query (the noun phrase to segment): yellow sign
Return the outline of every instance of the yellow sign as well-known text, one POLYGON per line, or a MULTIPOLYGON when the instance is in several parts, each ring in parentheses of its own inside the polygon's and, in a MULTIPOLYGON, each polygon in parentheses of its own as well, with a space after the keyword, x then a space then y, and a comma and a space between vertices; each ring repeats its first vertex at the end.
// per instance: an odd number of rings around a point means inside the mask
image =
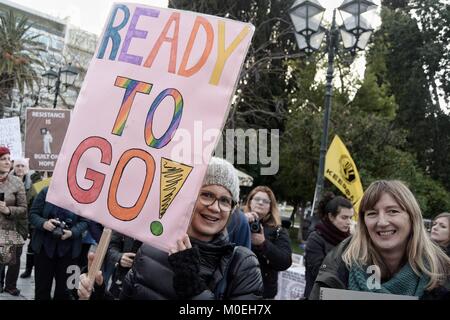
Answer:
POLYGON ((49 186, 51 179, 52 178, 46 178, 42 180, 33 184, 32 187, 33 192, 37 195, 44 187, 49 186))
POLYGON ((360 202, 363 195, 363 189, 359 175, 356 166, 347 149, 341 140, 336 134, 328 150, 326 155, 325 170, 324 175, 329 180, 352 202, 356 214, 358 211, 360 202))

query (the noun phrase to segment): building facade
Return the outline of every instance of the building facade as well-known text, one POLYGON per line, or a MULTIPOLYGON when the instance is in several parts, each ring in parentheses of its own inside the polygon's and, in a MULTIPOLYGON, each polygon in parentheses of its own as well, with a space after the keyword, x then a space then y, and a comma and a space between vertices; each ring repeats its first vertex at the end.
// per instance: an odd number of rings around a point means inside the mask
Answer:
MULTIPOLYGON (((12 10, 16 16, 25 16, 28 20, 32 27, 29 30, 30 35, 37 35, 36 39, 42 46, 43 51, 40 56, 43 67, 38 65, 35 66, 37 74, 41 75, 47 70, 52 69, 57 73, 59 67, 63 68, 69 64, 75 67, 78 72, 78 76, 75 85, 67 88, 63 85, 60 86, 60 94, 57 100, 57 108, 73 109, 82 83, 91 59, 95 51, 97 40, 96 35, 80 29, 71 25, 68 19, 59 19, 37 11, 6 0, 0 0, 0 15, 12 10)), ((27 90, 22 95, 15 89, 10 107, 5 110, 5 117, 18 116, 24 121, 25 109, 29 107, 47 107, 52 108, 55 96, 55 88, 46 88, 41 80, 32 90, 27 90)))

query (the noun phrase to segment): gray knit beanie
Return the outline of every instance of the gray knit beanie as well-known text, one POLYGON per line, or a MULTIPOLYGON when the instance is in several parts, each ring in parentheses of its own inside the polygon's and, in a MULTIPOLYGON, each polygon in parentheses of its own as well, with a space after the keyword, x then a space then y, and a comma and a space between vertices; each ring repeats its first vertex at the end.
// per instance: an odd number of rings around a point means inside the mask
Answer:
POLYGON ((232 164, 225 160, 217 157, 212 157, 209 163, 203 183, 203 186, 208 185, 218 185, 222 186, 228 190, 231 194, 233 199, 236 203, 239 202, 239 180, 235 169, 232 164))

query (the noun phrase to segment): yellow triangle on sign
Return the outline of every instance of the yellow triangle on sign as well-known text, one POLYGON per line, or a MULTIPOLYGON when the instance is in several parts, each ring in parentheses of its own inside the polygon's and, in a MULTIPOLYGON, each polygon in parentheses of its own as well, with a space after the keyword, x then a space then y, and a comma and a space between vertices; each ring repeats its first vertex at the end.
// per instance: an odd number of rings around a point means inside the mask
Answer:
POLYGON ((160 212, 159 214, 160 220, 184 184, 193 168, 193 167, 164 158, 161 159, 160 196, 160 212))

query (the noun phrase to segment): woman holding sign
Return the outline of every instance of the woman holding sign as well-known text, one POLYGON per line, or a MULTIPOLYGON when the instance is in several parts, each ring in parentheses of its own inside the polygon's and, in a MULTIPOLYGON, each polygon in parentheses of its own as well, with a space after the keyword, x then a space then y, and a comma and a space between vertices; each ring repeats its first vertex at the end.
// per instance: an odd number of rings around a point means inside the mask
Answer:
POLYGON ((325 257, 309 299, 318 299, 320 295, 320 288, 330 288, 388 294, 413 296, 423 299, 450 299, 450 260, 441 249, 430 240, 424 227, 421 211, 415 198, 411 192, 402 182, 395 180, 388 181, 382 180, 371 183, 360 203, 358 225, 353 237, 344 241, 325 257))
MULTIPOLYGON (((217 158, 211 158, 195 207, 187 235, 177 241, 177 245, 170 250, 169 254, 148 245, 143 245, 136 255, 132 268, 128 273, 124 281, 120 299, 134 299, 138 300, 157 299, 198 299, 203 300, 226 299, 260 299, 262 294, 262 279, 257 258, 249 249, 232 245, 228 239, 226 228, 234 208, 239 199, 239 183, 237 175, 233 166, 225 160, 217 158)), ((102 277, 100 272, 96 276, 96 285, 92 299, 111 298, 105 291, 102 277)), ((82 274, 78 294, 83 299, 89 298, 92 292, 87 274, 82 274)), ((94 255, 90 254, 88 262, 92 263, 94 255)))

